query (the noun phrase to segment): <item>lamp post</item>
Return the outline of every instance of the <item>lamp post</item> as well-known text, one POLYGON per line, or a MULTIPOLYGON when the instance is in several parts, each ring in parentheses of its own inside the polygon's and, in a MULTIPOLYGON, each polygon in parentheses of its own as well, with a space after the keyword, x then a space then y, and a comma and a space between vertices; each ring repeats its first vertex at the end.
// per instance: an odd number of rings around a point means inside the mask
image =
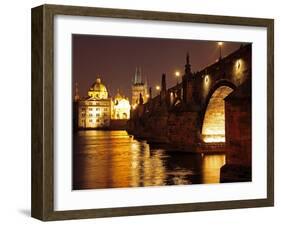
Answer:
POLYGON ((218 42, 219 50, 219 60, 221 60, 222 56, 222 48, 223 42, 218 42))
POLYGON ((175 75, 177 80, 177 85, 179 82, 180 72, 179 71, 175 71, 175 75))
POLYGON ((147 94, 144 96, 146 97, 146 101, 148 101, 150 97, 150 96, 151 95, 147 94))
POLYGON ((155 87, 157 91, 160 91, 160 86, 159 85, 155 85, 157 86, 155 87))

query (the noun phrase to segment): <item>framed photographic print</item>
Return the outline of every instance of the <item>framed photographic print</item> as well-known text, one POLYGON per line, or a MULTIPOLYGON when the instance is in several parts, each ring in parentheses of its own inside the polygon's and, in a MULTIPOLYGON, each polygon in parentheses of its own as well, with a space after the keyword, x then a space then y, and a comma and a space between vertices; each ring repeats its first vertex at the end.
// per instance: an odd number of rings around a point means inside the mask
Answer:
POLYGON ((274 36, 274 23, 272 19, 249 18, 97 8, 51 5, 43 5, 32 9, 32 216, 45 221, 54 220, 123 216, 133 215, 272 206, 274 202, 274 94, 273 90, 274 36))

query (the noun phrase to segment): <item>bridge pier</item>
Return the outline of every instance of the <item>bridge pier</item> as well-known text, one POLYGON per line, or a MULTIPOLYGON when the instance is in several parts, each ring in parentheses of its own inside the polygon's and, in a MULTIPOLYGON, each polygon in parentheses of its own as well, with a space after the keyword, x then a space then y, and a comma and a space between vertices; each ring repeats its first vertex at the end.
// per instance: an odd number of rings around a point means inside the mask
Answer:
POLYGON ((226 163, 221 169, 221 174, 220 181, 223 182, 247 181, 251 181, 252 177, 251 171, 252 161, 252 139, 251 120, 252 116, 251 111, 251 82, 247 82, 242 85, 235 91, 225 98, 226 130, 226 163))
POLYGON ((186 150, 187 151, 192 152, 196 151, 196 147, 197 145, 200 141, 198 123, 199 117, 199 113, 195 111, 193 112, 187 111, 185 112, 175 113, 171 113, 169 114, 167 123, 168 129, 167 137, 170 143, 174 144, 176 147, 180 147, 186 150))

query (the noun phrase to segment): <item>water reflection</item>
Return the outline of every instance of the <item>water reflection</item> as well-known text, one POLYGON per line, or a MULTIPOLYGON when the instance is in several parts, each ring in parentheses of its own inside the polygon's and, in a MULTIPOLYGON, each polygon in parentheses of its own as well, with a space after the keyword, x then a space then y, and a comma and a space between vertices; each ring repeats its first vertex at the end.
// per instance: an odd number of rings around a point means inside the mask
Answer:
POLYGON ((73 163, 73 189, 109 188, 132 187, 150 186, 173 185, 195 184, 202 183, 219 183, 219 169, 224 163, 225 159, 224 155, 205 155, 177 152, 173 152, 163 149, 152 148, 144 141, 137 141, 128 135, 126 131, 80 131, 74 136, 73 163))

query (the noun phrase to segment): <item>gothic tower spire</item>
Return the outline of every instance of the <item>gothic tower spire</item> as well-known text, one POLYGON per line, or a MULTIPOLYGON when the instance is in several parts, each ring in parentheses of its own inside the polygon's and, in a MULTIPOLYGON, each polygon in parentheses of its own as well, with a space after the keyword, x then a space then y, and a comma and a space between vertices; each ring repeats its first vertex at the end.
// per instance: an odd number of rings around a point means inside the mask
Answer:
POLYGON ((76 81, 75 86, 75 92, 74 101, 78 101, 80 99, 79 95, 78 84, 76 81))
POLYGON ((141 84, 142 83, 141 68, 142 67, 136 67, 136 69, 133 83, 136 84, 141 84))
POLYGON ((166 74, 164 73, 162 74, 161 85, 161 91, 166 92, 166 74))
POLYGON ((132 104, 134 105, 142 103, 146 103, 148 98, 148 94, 147 85, 144 80, 143 82, 141 68, 140 66, 137 66, 136 69, 134 76, 132 87, 132 104), (141 93, 141 97, 140 95, 141 93))
POLYGON ((141 85, 142 81, 142 76, 141 67, 139 65, 139 82, 141 85))
POLYGON ((189 52, 187 52, 186 57, 185 72, 186 76, 187 75, 191 74, 191 70, 190 59, 189 52))
POLYGON ((144 102, 142 94, 140 92, 139 97, 139 104, 143 104, 144 102))

